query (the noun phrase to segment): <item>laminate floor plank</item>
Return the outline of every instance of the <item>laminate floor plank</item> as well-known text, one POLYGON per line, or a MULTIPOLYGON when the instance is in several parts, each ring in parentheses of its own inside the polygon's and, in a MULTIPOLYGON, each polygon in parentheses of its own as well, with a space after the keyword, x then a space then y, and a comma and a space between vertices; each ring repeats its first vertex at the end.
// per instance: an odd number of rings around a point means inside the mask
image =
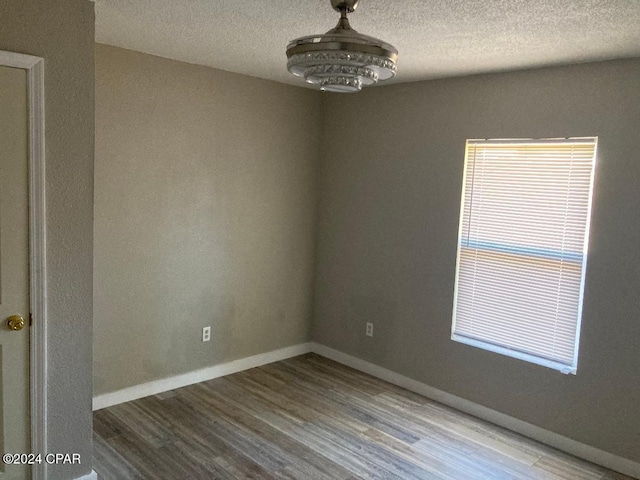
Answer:
POLYGON ((234 398, 234 404, 239 408, 251 414, 255 415, 271 410, 277 406, 268 400, 261 397, 241 386, 229 381, 227 376, 219 379, 215 383, 212 381, 201 383, 210 392, 212 392, 227 399, 234 398))
POLYGON ((352 473, 364 479, 371 480, 397 480, 401 478, 381 468, 376 464, 359 454, 355 454, 343 445, 335 442, 314 430, 314 424, 305 424, 301 425, 285 415, 275 412, 270 414, 264 414, 260 416, 271 425, 294 438, 298 441, 319 452, 329 460, 341 466, 352 473))
MULTIPOLYGON (((249 378, 244 378, 232 376, 229 380, 238 390, 239 398, 250 398, 261 404, 266 411, 272 411, 276 409, 287 411, 303 420, 316 417, 319 413, 305 404, 301 403, 285 389, 282 391, 275 391, 249 378)), ((301 386, 290 391, 297 392, 304 387, 301 386)), ((246 400, 238 400, 241 404, 246 400)))
POLYGON ((470 456, 471 457, 495 466, 513 475, 520 480, 562 480, 561 478, 548 471, 538 468, 534 465, 530 465, 521 462, 501 453, 489 448, 480 448, 470 456))
POLYGON ((133 434, 143 438, 148 443, 158 448, 163 446, 172 442, 174 438, 172 431, 165 424, 157 422, 150 413, 148 409, 143 408, 141 402, 130 402, 114 406, 110 412, 112 415, 114 430, 119 432, 117 436, 129 436, 133 434))
POLYGON ((404 441, 411 442, 417 441, 420 437, 409 430, 401 428, 401 422, 396 422, 397 418, 391 416, 391 412, 382 411, 376 408, 371 401, 372 397, 346 386, 316 390, 299 385, 291 388, 287 391, 287 397, 312 407, 323 415, 332 417, 339 421, 351 424, 356 429, 364 431, 374 427, 404 441), (361 394, 365 400, 361 401, 361 394))
POLYGON ((275 477, 262 467, 243 455, 233 451, 232 453, 216 459, 215 463, 225 470, 226 473, 236 480, 240 479, 257 480, 276 480, 276 477, 275 477))
POLYGON ((345 430, 339 430, 333 425, 327 425, 320 421, 306 427, 311 434, 322 437, 343 449, 350 451, 354 455, 358 455, 370 464, 375 466, 375 470, 383 473, 383 478, 398 478, 410 480, 437 479, 436 475, 423 469, 389 450, 385 449, 383 445, 374 442, 363 437, 357 436, 345 430))
POLYGON ((634 480, 633 478, 622 474, 617 472, 609 471, 604 475, 604 476, 602 480, 634 480))
POLYGON ((109 409, 103 409, 93 413, 93 428, 94 434, 101 438, 109 438, 118 435, 120 431, 116 424, 117 420, 109 409))
POLYGON ((304 359, 297 357, 285 361, 297 371, 304 371, 313 376, 324 381, 329 387, 338 388, 345 386, 362 392, 372 396, 384 392, 385 390, 384 386, 370 380, 372 378, 353 373, 347 370, 336 368, 323 362, 316 362, 317 356, 310 356, 304 359))
POLYGON ((397 393, 408 399, 415 401, 417 403, 433 403, 433 401, 423 396, 369 375, 352 368, 316 354, 308 354, 307 360, 311 365, 320 364, 337 372, 341 372, 341 376, 349 383, 351 379, 357 379, 368 384, 373 388, 385 392, 390 392, 397 393))
MULTIPOLYGON (((350 406, 335 400, 331 395, 331 390, 322 387, 314 388, 303 384, 291 385, 280 393, 274 392, 255 383, 248 387, 252 393, 263 397, 278 405, 278 409, 284 411, 304 421, 311 421, 328 416, 340 421, 351 425, 353 429, 367 430, 376 419, 372 417, 366 412, 355 410, 350 406)), ((245 386, 250 380, 238 378, 231 380, 245 386)), ((387 427, 395 430, 394 426, 387 427)))
POLYGON ((393 437, 374 429, 371 429, 363 434, 367 438, 386 449, 403 458, 413 463, 431 474, 435 478, 444 479, 469 480, 475 480, 478 478, 475 474, 471 475, 463 468, 456 464, 442 460, 431 453, 425 454, 420 450, 415 448, 414 445, 407 444, 393 437))
POLYGON ((502 453, 532 465, 549 452, 549 448, 542 448, 542 445, 502 428, 483 422, 479 422, 477 418, 460 413, 432 402, 419 405, 411 405, 407 408, 403 408, 401 403, 395 398, 387 394, 382 394, 375 397, 376 403, 383 403, 390 409, 397 411, 411 423, 424 426, 429 425, 440 428, 459 440, 463 438, 472 450, 481 447, 492 448, 502 453))
MULTIPOLYGON (((227 442, 218 438, 209 427, 208 421, 204 421, 205 415, 198 411, 197 407, 193 405, 176 398, 161 402, 148 401, 152 396, 137 401, 144 407, 149 408, 150 413, 155 416, 156 420, 170 426, 175 436, 183 443, 190 445, 194 452, 201 451, 209 457, 224 455, 232 449, 227 442)), ((215 416, 212 421, 216 420, 215 416)))
POLYGON ((189 478, 189 473, 183 469, 181 464, 176 462, 171 458, 166 455, 162 449, 148 443, 141 437, 128 434, 127 435, 112 437, 106 441, 108 444, 130 462, 145 479, 152 480, 160 480, 164 478, 189 478))
POLYGON ((390 480, 632 480, 625 476, 571 456, 517 434, 315 354, 308 354, 111 407, 94 412, 94 468, 101 480, 390 480))
POLYGON ((577 478, 588 480, 600 480, 606 472, 605 468, 582 461, 574 457, 564 454, 558 452, 556 455, 543 457, 534 465, 537 467, 548 472, 550 472, 565 480, 573 480, 577 478))
POLYGON ((141 473, 133 466, 101 437, 94 433, 93 438, 94 453, 93 458, 93 463, 95 471, 100 475, 103 480, 118 480, 123 479, 140 480, 144 479, 141 473))
MULTIPOLYGON (((401 425, 409 423, 414 428, 408 427, 413 431, 424 435, 424 431, 420 432, 420 427, 430 429, 430 426, 435 425, 476 443, 476 447, 481 446, 494 445, 499 451, 508 452, 511 457, 518 457, 532 465, 543 456, 526 448, 519 448, 513 445, 513 438, 508 438, 499 430, 482 428, 474 417, 466 416, 466 420, 471 420, 470 425, 460 421, 460 413, 431 401, 410 401, 411 410, 405 406, 386 403, 385 408, 391 414, 383 416, 388 420, 392 418, 394 424, 401 425), (425 412, 424 416, 410 415, 421 411, 425 412), (394 410, 397 415, 392 415, 394 410)), ((368 404, 371 410, 376 408, 370 405, 370 400, 363 395, 359 395, 357 389, 353 389, 351 383, 345 381, 343 385, 335 389, 338 393, 348 395, 357 405, 368 404)), ((317 360, 322 357, 313 356, 311 360, 312 365, 320 364, 344 378, 350 373, 348 368, 326 359, 317 360)), ((374 396, 377 404, 378 399, 384 400, 384 396, 389 394, 382 392, 374 396)), ((396 387, 395 392, 406 392, 396 387)), ((397 393, 395 397, 401 397, 397 393)))
MULTIPOLYGON (((457 430, 465 429, 464 425, 452 424, 440 416, 439 412, 433 412, 431 416, 423 416, 415 415, 410 411, 405 410, 392 406, 381 404, 376 401, 378 395, 370 399, 359 395, 352 391, 334 391, 330 394, 338 397, 344 402, 349 402, 356 407, 365 411, 380 422, 386 425, 394 425, 405 437, 393 435, 410 443, 416 442, 422 438, 434 438, 438 437, 442 439, 448 438, 447 443, 458 444, 463 450, 473 451, 492 439, 483 437, 481 444, 476 441, 481 436, 474 431, 469 435, 460 435, 457 430)), ((539 456, 531 459, 532 463, 540 458, 539 456)))
MULTIPOLYGON (((276 449, 287 464, 291 464, 283 470, 313 473, 312 478, 331 480, 346 478, 348 472, 336 466, 327 463, 325 459, 315 451, 296 441, 287 435, 264 422, 257 416, 239 413, 235 405, 228 402, 228 398, 220 397, 218 392, 212 391, 208 385, 200 384, 201 391, 205 393, 210 400, 217 399, 214 403, 207 404, 219 418, 224 418, 255 435, 268 444, 270 449, 276 449)), ((274 470, 275 473, 282 470, 274 470)))

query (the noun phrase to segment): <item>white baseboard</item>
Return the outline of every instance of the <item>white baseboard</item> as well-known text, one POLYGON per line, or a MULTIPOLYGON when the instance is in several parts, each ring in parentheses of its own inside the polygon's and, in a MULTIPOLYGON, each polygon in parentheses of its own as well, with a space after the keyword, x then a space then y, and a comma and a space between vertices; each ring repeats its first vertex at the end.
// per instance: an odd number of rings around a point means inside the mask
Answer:
POLYGON ((508 429, 573 455, 632 477, 640 479, 640 464, 579 442, 475 403, 440 390, 387 369, 317 343, 312 343, 312 351, 320 355, 378 378, 477 417, 508 429))
POLYGON ((78 477, 74 480, 98 480, 98 478, 97 474, 93 469, 90 473, 85 475, 81 477, 78 477))
POLYGON ((305 343, 249 357, 167 378, 161 379, 93 397, 93 407, 94 411, 122 403, 149 396, 227 375, 311 352, 311 343, 305 343))

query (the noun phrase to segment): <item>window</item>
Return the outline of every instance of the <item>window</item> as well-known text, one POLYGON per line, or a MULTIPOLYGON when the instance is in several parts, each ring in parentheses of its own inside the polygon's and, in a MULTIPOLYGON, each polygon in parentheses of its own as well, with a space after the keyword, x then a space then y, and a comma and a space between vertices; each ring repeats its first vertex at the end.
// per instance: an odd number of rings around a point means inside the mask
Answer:
POLYGON ((564 373, 576 373, 580 327, 597 138, 572 138, 540 140, 467 140, 466 149, 453 312, 452 339, 464 343, 560 370, 564 373))

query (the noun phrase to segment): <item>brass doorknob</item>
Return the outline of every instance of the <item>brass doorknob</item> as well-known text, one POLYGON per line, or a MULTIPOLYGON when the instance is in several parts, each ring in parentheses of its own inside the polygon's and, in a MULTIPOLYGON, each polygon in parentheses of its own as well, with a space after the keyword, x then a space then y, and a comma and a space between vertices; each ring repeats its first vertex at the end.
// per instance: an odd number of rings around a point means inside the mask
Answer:
POLYGON ((25 325, 25 321, 23 317, 19 315, 13 315, 8 318, 7 323, 9 329, 15 331, 19 331, 23 329, 25 325))

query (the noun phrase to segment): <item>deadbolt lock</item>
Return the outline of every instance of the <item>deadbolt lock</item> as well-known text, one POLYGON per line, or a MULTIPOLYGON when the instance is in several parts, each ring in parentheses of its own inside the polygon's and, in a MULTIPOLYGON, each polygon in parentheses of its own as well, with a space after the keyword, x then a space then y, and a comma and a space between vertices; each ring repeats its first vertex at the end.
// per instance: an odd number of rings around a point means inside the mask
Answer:
POLYGON ((19 315, 13 315, 8 318, 7 323, 9 329, 15 331, 19 331, 23 329, 25 325, 25 321, 23 317, 19 315))

